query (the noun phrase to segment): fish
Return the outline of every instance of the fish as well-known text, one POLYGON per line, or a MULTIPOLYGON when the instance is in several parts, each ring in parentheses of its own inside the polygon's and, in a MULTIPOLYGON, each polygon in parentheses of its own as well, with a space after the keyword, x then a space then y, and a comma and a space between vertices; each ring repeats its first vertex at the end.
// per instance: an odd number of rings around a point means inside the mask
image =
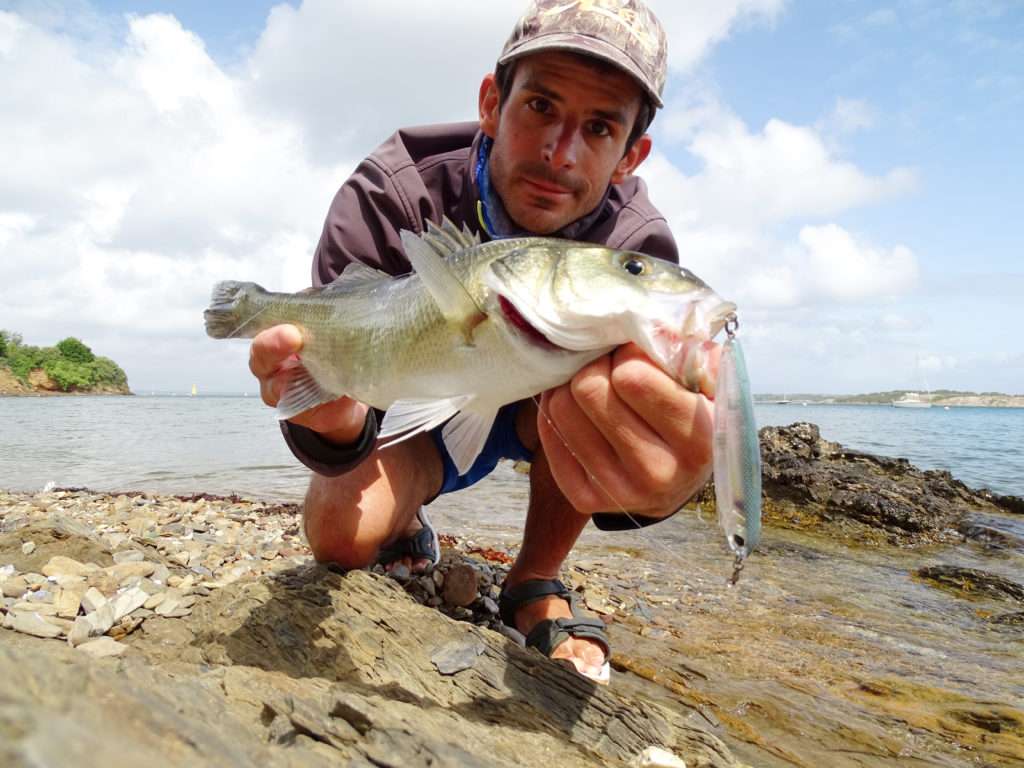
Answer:
POLYGON ((700 372, 693 352, 719 331, 735 308, 685 267, 640 253, 554 238, 529 237, 481 242, 478 236, 444 218, 440 226, 430 222, 422 236, 403 230, 400 237, 413 271, 394 277, 361 263, 350 263, 332 284, 292 294, 269 292, 252 282, 218 282, 204 316, 207 335, 216 338, 248 338, 283 322, 298 326, 303 338, 299 364, 280 400, 277 414, 282 420, 345 395, 386 412, 378 436, 392 444, 443 424, 443 441, 460 473, 467 471, 481 451, 499 408, 567 382, 585 364, 632 340, 671 375, 696 392, 700 372))
POLYGON ((735 335, 729 333, 721 352, 714 397, 713 476, 718 523, 726 538, 727 545, 735 557, 731 584, 736 583, 745 560, 759 543, 761 532, 761 490, 762 478, 760 448, 749 379, 741 346, 735 335))

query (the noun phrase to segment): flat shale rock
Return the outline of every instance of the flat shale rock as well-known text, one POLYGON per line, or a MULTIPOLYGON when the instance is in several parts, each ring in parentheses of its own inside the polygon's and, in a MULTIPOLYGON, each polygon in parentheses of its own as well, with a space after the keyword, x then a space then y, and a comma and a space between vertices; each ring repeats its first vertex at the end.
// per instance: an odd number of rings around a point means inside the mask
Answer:
MULTIPOLYGON (((3 621, 20 627, 0 629, 0 764, 6 768, 108 768, 113 765, 208 766, 432 766, 627 766, 654 746, 669 751, 693 767, 717 768, 738 765, 721 740, 700 727, 682 702, 671 708, 604 688, 482 626, 455 620, 416 601, 424 578, 438 591, 444 574, 412 579, 404 587, 389 577, 360 571, 339 575, 297 554, 295 510, 259 508, 259 515, 237 500, 190 499, 174 503, 156 499, 66 493, 45 498, 8 495, 6 509, 0 497, 0 581, 20 596, 0 605, 3 621), (64 573, 76 567, 56 556, 78 562, 109 591, 70 581, 59 587, 51 580, 79 578, 64 573), (59 589, 82 591, 74 621, 44 614, 63 610, 59 589), (192 552, 210 575, 169 560, 177 552, 192 552), (56 504, 80 517, 71 521, 52 517, 56 504), (145 561, 133 555, 111 555, 121 547, 140 547, 145 561), (70 640, 37 638, 24 630, 71 636, 70 640), (264 557, 269 547, 291 550, 290 557, 264 557), (30 554, 22 551, 26 539, 38 545, 30 554), (51 563, 52 578, 37 575, 51 563), (144 561, 157 568, 136 569, 144 561)), ((472 568, 482 590, 492 590, 495 569, 476 560, 472 568)), ((482 592, 471 610, 460 608, 472 621, 491 621, 482 592)), ((446 564, 461 558, 449 547, 446 564)))

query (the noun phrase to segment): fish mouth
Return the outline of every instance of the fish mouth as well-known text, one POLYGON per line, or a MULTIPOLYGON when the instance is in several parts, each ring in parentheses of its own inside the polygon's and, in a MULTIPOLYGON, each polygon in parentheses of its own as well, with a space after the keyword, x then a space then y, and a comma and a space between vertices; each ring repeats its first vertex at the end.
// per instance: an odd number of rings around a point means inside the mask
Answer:
POLYGON ((532 325, 514 305, 511 301, 503 295, 499 295, 498 299, 501 310, 506 320, 533 344, 543 349, 559 351, 569 351, 549 340, 542 332, 532 325))

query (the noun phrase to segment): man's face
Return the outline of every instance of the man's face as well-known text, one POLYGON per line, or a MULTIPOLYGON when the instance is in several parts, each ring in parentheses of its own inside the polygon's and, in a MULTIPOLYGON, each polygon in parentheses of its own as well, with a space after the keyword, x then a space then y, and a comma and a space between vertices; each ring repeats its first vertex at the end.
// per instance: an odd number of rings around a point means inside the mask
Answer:
POLYGON ((538 235, 550 234, 594 210, 610 184, 624 180, 650 151, 650 139, 645 135, 624 155, 627 140, 643 99, 641 88, 630 76, 613 68, 597 69, 580 56, 559 52, 545 52, 524 57, 518 63, 508 97, 499 107, 497 86, 492 75, 484 79, 480 94, 481 128, 494 142, 489 163, 490 179, 511 217, 519 226, 538 235))

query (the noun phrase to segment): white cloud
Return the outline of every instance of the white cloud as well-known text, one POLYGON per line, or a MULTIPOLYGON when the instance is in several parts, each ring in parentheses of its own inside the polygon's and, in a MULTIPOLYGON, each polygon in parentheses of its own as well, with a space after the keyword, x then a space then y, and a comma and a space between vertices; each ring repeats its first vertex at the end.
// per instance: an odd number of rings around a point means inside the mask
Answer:
POLYGON ((895 296, 906 292, 915 285, 918 277, 918 267, 913 253, 905 246, 896 246, 890 249, 880 249, 858 243, 850 233, 834 224, 819 227, 807 226, 800 230, 799 241, 806 254, 804 274, 810 285, 811 293, 827 300, 852 301, 883 296, 895 296))

